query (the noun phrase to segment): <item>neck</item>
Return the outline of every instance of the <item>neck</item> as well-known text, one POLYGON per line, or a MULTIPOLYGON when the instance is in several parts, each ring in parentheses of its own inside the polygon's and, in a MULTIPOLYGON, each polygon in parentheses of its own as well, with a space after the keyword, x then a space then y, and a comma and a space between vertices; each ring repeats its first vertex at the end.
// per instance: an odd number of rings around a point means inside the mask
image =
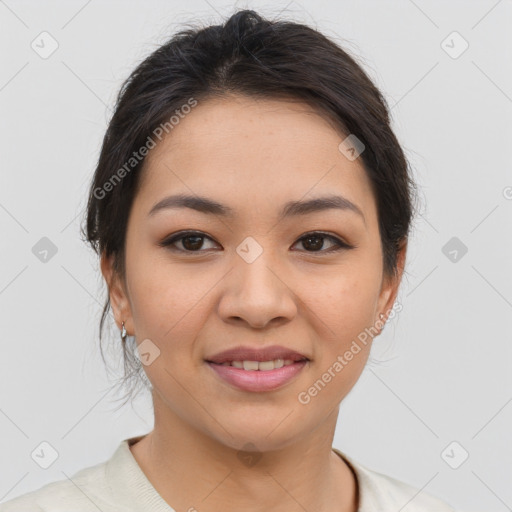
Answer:
POLYGON ((155 429, 130 448, 135 459, 155 489, 169 505, 177 510, 200 510, 206 512, 225 512, 227 502, 231 509, 247 512, 275 512, 285 510, 295 511, 314 510, 320 512, 336 510, 342 512, 356 512, 358 503, 357 479, 346 462, 331 450, 338 411, 338 407, 322 425, 305 438, 260 452, 246 444, 240 449, 233 448, 195 428, 162 404, 155 403, 155 429))

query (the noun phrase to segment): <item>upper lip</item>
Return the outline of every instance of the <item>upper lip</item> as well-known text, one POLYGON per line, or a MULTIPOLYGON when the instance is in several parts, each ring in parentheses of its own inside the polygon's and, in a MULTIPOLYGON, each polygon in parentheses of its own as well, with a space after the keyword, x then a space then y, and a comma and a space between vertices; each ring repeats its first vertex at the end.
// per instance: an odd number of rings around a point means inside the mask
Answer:
POLYGON ((206 359, 209 362, 220 364, 226 362, 250 360, 259 362, 280 359, 287 359, 295 361, 304 360, 309 360, 309 358, 303 354, 285 347, 276 345, 262 348, 256 348, 241 346, 218 353, 206 359))

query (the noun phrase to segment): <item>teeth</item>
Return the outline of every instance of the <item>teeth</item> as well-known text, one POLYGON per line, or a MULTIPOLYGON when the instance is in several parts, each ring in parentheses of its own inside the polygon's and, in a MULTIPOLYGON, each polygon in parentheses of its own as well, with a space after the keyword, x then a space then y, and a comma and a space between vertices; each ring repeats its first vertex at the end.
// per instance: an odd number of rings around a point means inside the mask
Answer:
POLYGON ((244 359, 243 364, 244 371, 245 370, 258 370, 259 368, 259 363, 256 361, 245 361, 244 359))
MULTIPOLYGON (((268 370, 272 370, 275 368, 274 361, 270 360, 272 361, 261 362, 257 363, 255 370, 256 369, 262 370, 264 371, 268 370)), ((245 364, 244 363, 244 368, 247 369, 245 366, 245 364)))
POLYGON ((294 361, 289 359, 278 359, 274 360, 265 361, 261 362, 248 360, 227 362, 222 363, 222 365, 227 366, 231 366, 242 369, 250 371, 258 370, 262 371, 266 371, 280 368, 284 366, 290 365, 294 363, 294 361))

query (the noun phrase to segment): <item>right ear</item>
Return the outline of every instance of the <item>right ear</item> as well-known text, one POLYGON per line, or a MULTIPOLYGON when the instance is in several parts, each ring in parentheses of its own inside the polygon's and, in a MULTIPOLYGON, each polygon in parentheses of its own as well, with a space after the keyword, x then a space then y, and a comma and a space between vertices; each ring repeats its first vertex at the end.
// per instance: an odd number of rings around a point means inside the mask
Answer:
POLYGON ((100 260, 101 271, 107 285, 109 293, 110 301, 117 327, 121 329, 124 320, 126 330, 130 333, 134 333, 130 304, 125 290, 123 281, 120 277, 114 270, 114 255, 107 256, 103 253, 100 260))

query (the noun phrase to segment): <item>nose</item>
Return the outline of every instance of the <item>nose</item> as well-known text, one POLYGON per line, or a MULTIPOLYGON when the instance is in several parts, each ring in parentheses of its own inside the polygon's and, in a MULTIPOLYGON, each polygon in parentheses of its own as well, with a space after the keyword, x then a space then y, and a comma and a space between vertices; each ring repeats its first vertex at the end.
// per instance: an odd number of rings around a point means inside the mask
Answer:
POLYGON ((265 252, 255 261, 248 263, 242 259, 235 262, 235 267, 223 280, 223 292, 218 307, 219 314, 225 322, 236 324, 245 323, 253 329, 262 329, 270 325, 275 326, 289 322, 297 313, 296 300, 290 285, 287 281, 283 271, 279 271, 277 266, 264 257, 265 252))

